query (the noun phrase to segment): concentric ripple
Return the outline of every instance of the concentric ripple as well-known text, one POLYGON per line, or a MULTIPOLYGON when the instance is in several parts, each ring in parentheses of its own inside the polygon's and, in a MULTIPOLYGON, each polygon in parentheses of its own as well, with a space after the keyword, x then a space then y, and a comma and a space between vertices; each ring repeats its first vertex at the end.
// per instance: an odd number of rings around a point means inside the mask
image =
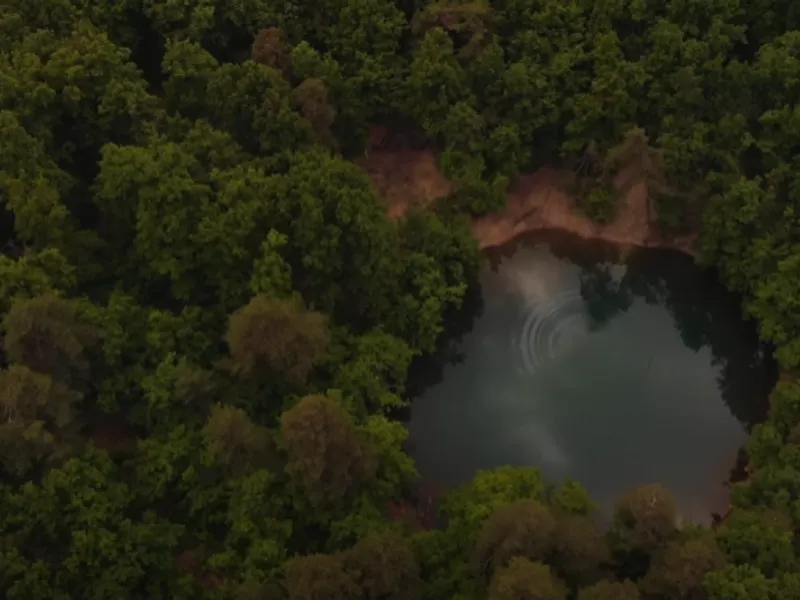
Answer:
POLYGON ((588 334, 588 316, 579 289, 565 290, 550 298, 545 304, 529 305, 528 311, 516 341, 521 356, 523 371, 529 375, 534 375, 548 363, 567 352, 580 340, 588 334))
MULTIPOLYGON (((720 298, 694 264, 672 254, 643 250, 636 260, 610 267, 591 256, 592 249, 575 239, 575 261, 566 253, 557 255, 541 245, 532 247, 521 241, 514 247, 494 253, 480 276, 482 302, 476 306, 472 332, 452 339, 458 359, 442 363, 441 378, 414 401, 408 427, 420 473, 428 480, 453 488, 470 481, 478 470, 509 465, 535 466, 553 480, 573 479, 581 482, 601 504, 604 518, 612 513, 613 499, 624 490, 655 480, 665 481, 676 490, 682 513, 702 500, 703 508, 691 516, 702 521, 706 505, 716 511, 716 497, 710 498, 708 482, 720 478, 720 461, 732 460, 747 434, 725 403, 736 401, 734 379, 723 381, 736 368, 753 377, 755 334, 740 323, 736 311, 727 309, 729 297, 720 298), (681 303, 689 301, 695 310, 715 316, 713 320, 694 319, 681 303), (717 340, 714 346, 687 347, 687 339, 717 340), (721 364, 718 356, 735 362, 721 364)), ((767 381, 738 380, 749 395, 767 381)))
POLYGON ((545 375, 549 381, 556 382, 563 388, 592 388, 598 386, 616 385, 624 381, 629 386, 643 385, 653 362, 652 352, 647 343, 630 331, 621 338, 616 335, 609 339, 607 334, 602 338, 596 338, 591 327, 591 317, 579 289, 574 288, 564 290, 552 296, 545 302, 527 304, 521 326, 512 339, 519 366, 518 371, 523 376, 534 378, 545 375), (598 348, 597 343, 604 343, 603 348, 598 348))

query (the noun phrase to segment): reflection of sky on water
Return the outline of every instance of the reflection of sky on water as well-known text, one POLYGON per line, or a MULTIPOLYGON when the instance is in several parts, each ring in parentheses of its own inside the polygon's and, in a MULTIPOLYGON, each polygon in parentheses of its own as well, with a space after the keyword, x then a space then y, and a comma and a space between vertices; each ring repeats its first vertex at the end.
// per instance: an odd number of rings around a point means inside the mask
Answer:
POLYGON ((465 361, 445 368, 442 381, 415 400, 410 427, 415 457, 423 475, 451 486, 469 479, 476 470, 506 464, 539 466, 552 479, 571 477, 581 481, 600 504, 608 508, 619 493, 635 485, 659 481, 672 488, 685 514, 705 521, 710 509, 710 496, 727 474, 747 434, 722 400, 719 385, 723 365, 714 363, 710 347, 688 348, 669 310, 661 303, 647 303, 643 297, 632 297, 621 310, 614 296, 601 290, 619 288, 626 276, 626 266, 616 265, 604 272, 603 288, 587 303, 582 269, 540 249, 526 249, 505 260, 498 270, 483 272, 484 312, 461 344, 465 361))

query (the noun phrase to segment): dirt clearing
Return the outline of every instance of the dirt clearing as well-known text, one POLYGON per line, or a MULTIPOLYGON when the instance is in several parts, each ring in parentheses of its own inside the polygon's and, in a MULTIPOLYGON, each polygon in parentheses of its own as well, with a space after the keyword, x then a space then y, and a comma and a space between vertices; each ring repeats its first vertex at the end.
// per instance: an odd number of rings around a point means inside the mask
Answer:
MULTIPOLYGON (((598 225, 580 213, 559 183, 559 173, 552 169, 542 169, 534 173, 522 175, 510 188, 508 203, 503 212, 474 220, 472 229, 482 248, 503 245, 519 235, 542 229, 556 229, 570 232, 586 238, 598 239, 625 246, 671 247, 694 255, 692 239, 682 238, 669 241, 659 239, 650 226, 647 211, 647 192, 644 183, 632 186, 620 204, 616 219, 607 225, 598 225)), ((453 185, 443 176, 436 163, 436 155, 432 150, 392 148, 372 150, 359 164, 365 169, 379 196, 385 200, 390 218, 398 218, 411 206, 427 206, 436 199, 449 195, 453 185)))
POLYGON ((437 199, 449 195, 452 189, 451 183, 441 173, 436 162, 434 151, 410 149, 394 149, 390 150, 373 150, 367 157, 358 162, 366 171, 374 187, 387 204, 387 210, 390 218, 398 218, 411 206, 426 206, 437 199))

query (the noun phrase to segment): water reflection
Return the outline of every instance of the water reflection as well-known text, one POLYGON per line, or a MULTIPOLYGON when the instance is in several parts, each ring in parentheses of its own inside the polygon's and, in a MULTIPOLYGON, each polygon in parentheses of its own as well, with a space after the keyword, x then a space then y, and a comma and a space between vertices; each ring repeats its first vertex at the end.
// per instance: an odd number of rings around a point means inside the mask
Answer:
MULTIPOLYGON (((778 365, 771 357, 773 349, 759 341, 754 323, 743 320, 739 298, 725 289, 714 277, 714 273, 696 268, 692 258, 674 251, 654 249, 633 249, 625 256, 614 246, 600 242, 586 241, 562 232, 541 232, 519 239, 505 247, 492 251, 488 256, 491 267, 495 271, 502 261, 512 256, 521 248, 544 245, 556 256, 580 267, 580 293, 592 318, 594 327, 601 327, 630 309, 636 297, 653 306, 662 306, 668 310, 686 347, 696 351, 707 346, 711 351, 713 365, 721 367, 718 382, 723 399, 732 413, 748 430, 766 417, 767 398, 778 376, 778 365)), ((480 317, 473 305, 465 308, 472 321, 480 317)))
POLYGON ((717 494, 748 428, 763 417, 766 397, 777 371, 760 346, 752 326, 740 320, 738 302, 683 256, 661 251, 633 251, 623 261, 614 248, 550 234, 534 249, 529 239, 490 254, 481 289, 453 319, 454 331, 442 348, 439 362, 417 365, 414 392, 422 395, 415 401, 410 424, 412 448, 422 474, 452 486, 471 477, 476 469, 508 464, 534 464, 556 478, 571 476, 583 481, 600 503, 608 505, 625 487, 658 479, 675 487, 687 513, 708 514, 710 496, 717 494))

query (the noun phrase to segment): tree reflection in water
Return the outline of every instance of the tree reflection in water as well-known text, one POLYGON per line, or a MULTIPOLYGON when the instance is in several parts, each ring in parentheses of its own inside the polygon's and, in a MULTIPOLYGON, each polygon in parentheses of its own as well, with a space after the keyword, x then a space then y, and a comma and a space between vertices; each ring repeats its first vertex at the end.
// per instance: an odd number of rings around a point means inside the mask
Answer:
POLYGON ((636 299, 663 306, 669 311, 685 345, 695 351, 708 346, 712 355, 713 364, 721 368, 718 384, 722 397, 734 416, 748 429, 766 418, 767 398, 778 376, 778 366, 772 355, 772 349, 759 341, 755 325, 743 317, 739 298, 725 289, 715 278, 713 272, 702 271, 695 266, 692 258, 676 251, 659 249, 633 249, 624 259, 625 268, 623 277, 614 276, 622 256, 612 246, 568 238, 550 242, 552 252, 576 262, 570 247, 579 245, 585 248, 580 254, 581 292, 595 327, 602 327, 629 309, 636 299))
MULTIPOLYGON (((777 362, 772 358, 772 349, 759 342, 754 323, 743 319, 739 298, 717 282, 712 272, 704 272, 695 266, 692 258, 676 251, 647 248, 623 252, 614 245, 584 239, 562 232, 543 231, 520 238, 505 246, 488 250, 486 254, 490 267, 496 269, 503 259, 514 254, 520 246, 546 244, 553 254, 580 267, 580 290, 590 317, 590 327, 600 329, 630 309, 636 300, 664 306, 670 313, 685 345, 695 351, 708 346, 712 355, 713 364, 720 367, 718 385, 724 401, 732 413, 748 430, 766 417, 767 398, 778 376, 777 362)), ((408 395, 413 397, 441 381, 444 365, 462 363, 461 342, 484 310, 481 290, 476 288, 466 299, 462 308, 448 316, 448 330, 441 340, 436 355, 415 361, 409 380, 408 395)))

